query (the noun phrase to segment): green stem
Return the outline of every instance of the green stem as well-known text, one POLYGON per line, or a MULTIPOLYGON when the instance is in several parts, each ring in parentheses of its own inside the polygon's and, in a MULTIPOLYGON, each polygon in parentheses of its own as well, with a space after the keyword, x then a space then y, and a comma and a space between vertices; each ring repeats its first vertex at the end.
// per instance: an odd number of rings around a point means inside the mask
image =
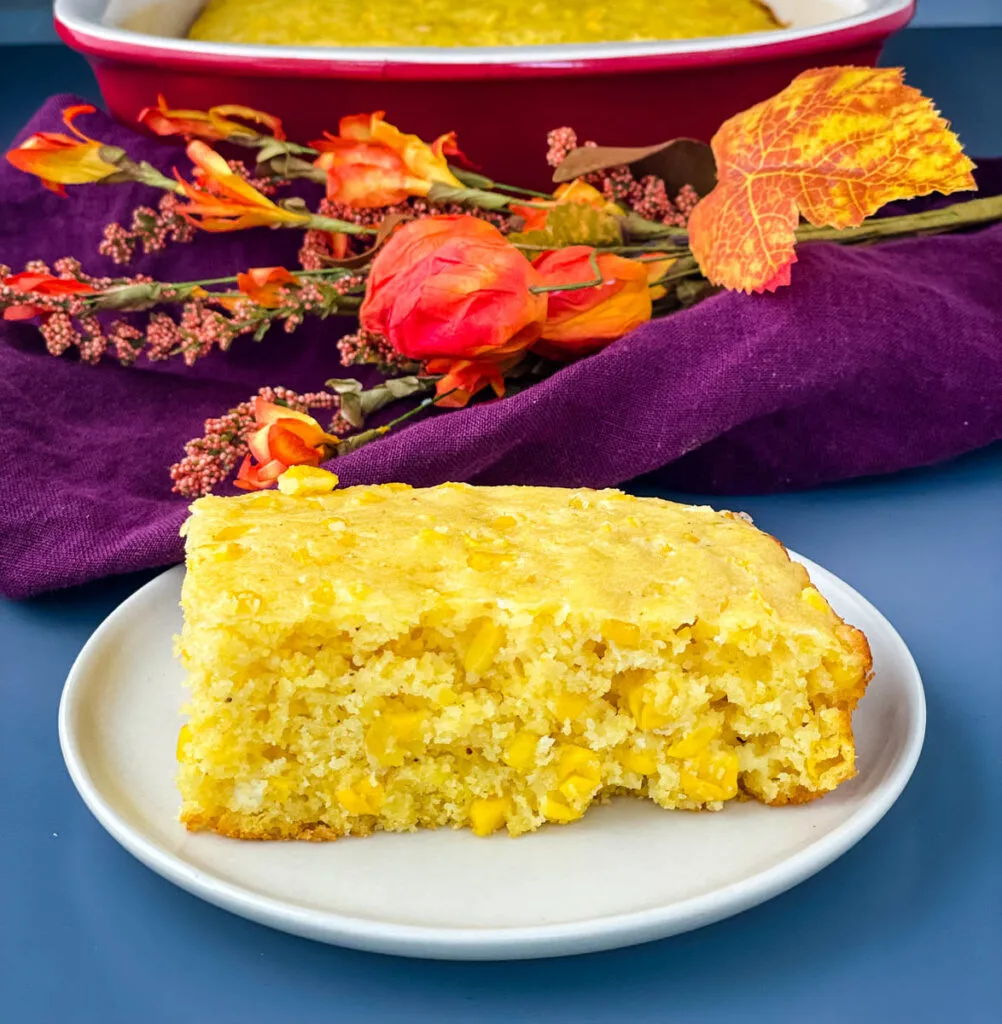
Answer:
POLYGON ((293 226, 304 226, 311 229, 335 233, 342 233, 358 235, 377 235, 378 229, 374 227, 367 227, 338 219, 312 214, 306 224, 293 226))
POLYGON ((553 195, 529 189, 497 182, 479 173, 450 165, 449 170, 458 180, 468 187, 477 190, 484 190, 488 191, 499 190, 546 200, 553 200, 553 195))
POLYGON ((548 201, 553 201, 554 197, 552 193, 546 193, 494 181, 492 184, 494 189, 532 197, 548 201))
POLYGON ((832 241, 841 244, 859 244, 881 239, 912 235, 944 233, 1002 219, 1002 195, 959 202, 939 209, 866 220, 860 226, 841 229, 803 225, 797 228, 797 241, 832 241))
MULTIPOLYGON (((86 302, 96 309, 143 309, 162 301, 159 294, 161 289, 169 289, 177 294, 171 301, 186 301, 195 289, 237 283, 238 275, 224 277, 183 282, 153 282, 122 285, 104 290, 96 294, 84 297, 86 302), (129 296, 135 296, 135 306, 129 302, 129 296)), ((344 268, 323 268, 325 269, 289 271, 294 277, 319 278, 350 276, 355 272, 344 268)), ((228 292, 213 292, 211 298, 226 297, 228 292)), ((346 304, 355 301, 352 297, 345 295, 346 304)), ((243 293, 231 293, 235 296, 243 293)))
MULTIPOLYGON (((440 395, 432 395, 422 400, 408 411, 383 425, 351 436, 344 440, 338 447, 338 453, 347 454, 386 434, 393 428, 461 389, 456 387, 440 395)), ((429 384, 433 385, 438 378, 429 378, 429 384)))
POLYGON ((567 284, 543 286, 533 286, 528 290, 534 294, 541 294, 553 292, 581 290, 600 286, 603 282, 603 276, 597 261, 598 252, 593 249, 589 255, 589 263, 593 270, 594 276, 592 280, 567 284))

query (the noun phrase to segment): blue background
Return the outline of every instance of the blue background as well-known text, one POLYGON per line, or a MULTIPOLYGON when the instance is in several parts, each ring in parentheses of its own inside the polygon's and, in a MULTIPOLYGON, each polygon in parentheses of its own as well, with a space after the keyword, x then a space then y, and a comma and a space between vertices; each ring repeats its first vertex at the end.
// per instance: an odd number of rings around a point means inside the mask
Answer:
MULTIPOLYGON (((912 648, 925 679, 930 713, 926 748, 910 787, 875 830, 830 869, 771 902, 701 931, 632 949, 578 958, 509 964, 455 964, 396 959, 320 946, 245 922, 177 890, 135 862, 102 831, 79 800, 63 768, 55 731, 60 688, 74 656, 99 621, 151 574, 121 578, 21 603, 0 602, 0 1021, 4 1024, 255 1024, 267 1022, 612 1022, 780 1022, 830 1024, 901 1022, 995 1023, 1002 1003, 1002 759, 999 755, 1002 694, 1002 444, 942 466, 798 494, 712 499, 719 506, 747 509, 763 527, 850 582, 886 613, 912 648)), ((883 62, 907 67, 910 81, 934 97, 974 154, 1002 154, 1002 28, 906 31, 890 43, 883 62)), ((10 47, 0 60, 0 144, 5 144, 47 93, 70 90, 98 99, 85 62, 62 48, 10 47)), ((630 870, 629 847, 609 870, 630 870)))

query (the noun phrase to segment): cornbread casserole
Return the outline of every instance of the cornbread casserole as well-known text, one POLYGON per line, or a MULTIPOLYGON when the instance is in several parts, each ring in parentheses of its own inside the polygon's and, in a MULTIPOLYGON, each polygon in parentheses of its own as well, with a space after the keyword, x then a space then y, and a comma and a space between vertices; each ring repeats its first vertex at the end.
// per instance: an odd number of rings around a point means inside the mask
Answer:
POLYGON ((644 0, 619 0, 615 3, 590 2, 583 5, 557 0, 468 0, 460 5, 448 0, 337 0, 209 0, 189 32, 192 39, 261 44, 354 46, 482 46, 547 44, 687 38, 745 33, 782 27, 770 8, 759 0, 663 0, 655 6, 644 0))
POLYGON ((648 797, 663 808, 716 809, 742 793, 773 805, 807 801, 828 792, 855 773, 851 713, 866 687, 871 661, 865 636, 839 618, 780 544, 737 515, 609 491, 446 484, 424 490, 393 484, 330 491, 336 477, 298 466, 280 480, 283 491, 196 500, 186 525, 188 570, 183 589, 184 626, 178 644, 191 694, 178 744, 183 820, 191 830, 210 829, 233 837, 330 839, 373 831, 468 825, 480 836, 504 827, 513 835, 580 818, 591 803, 618 792, 648 797))

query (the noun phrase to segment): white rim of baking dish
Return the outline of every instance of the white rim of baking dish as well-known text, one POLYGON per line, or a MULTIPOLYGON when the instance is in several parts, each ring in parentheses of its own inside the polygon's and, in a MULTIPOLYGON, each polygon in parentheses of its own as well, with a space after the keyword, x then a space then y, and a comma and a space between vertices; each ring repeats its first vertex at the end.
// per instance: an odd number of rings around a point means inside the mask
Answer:
POLYGON ((818 24, 737 35, 690 39, 503 47, 359 47, 297 46, 209 42, 146 34, 105 25, 101 19, 107 4, 92 0, 54 0, 54 16, 56 24, 94 44, 102 43, 114 46, 193 57, 209 57, 292 61, 308 65, 388 63, 432 65, 519 65, 544 66, 641 58, 720 54, 746 51, 749 57, 777 46, 863 29, 885 20, 903 23, 912 12, 916 0, 857 0, 852 6, 863 9, 818 24), (101 13, 93 14, 98 5, 101 13))
POLYGON ((74 661, 63 690, 58 713, 59 743, 72 781, 91 813, 114 839, 142 863, 177 886, 222 909, 276 929, 329 944, 389 954, 439 959, 488 960, 535 958, 601 951, 663 938, 708 925, 758 905, 799 884, 842 856, 877 824, 897 800, 912 775, 923 746, 926 723, 926 704, 920 673, 906 644, 888 620, 854 588, 823 568, 791 551, 790 558, 803 564, 823 592, 828 588, 843 588, 885 632, 909 678, 914 699, 909 702, 905 741, 897 760, 870 797, 854 813, 820 839, 777 864, 739 882, 665 906, 561 924, 490 928, 431 927, 378 921, 290 904, 204 872, 158 844, 124 820, 107 800, 87 768, 87 760, 78 743, 77 719, 81 712, 83 684, 109 633, 156 589, 178 586, 170 577, 184 573, 182 565, 166 571, 135 592, 103 621, 74 661))

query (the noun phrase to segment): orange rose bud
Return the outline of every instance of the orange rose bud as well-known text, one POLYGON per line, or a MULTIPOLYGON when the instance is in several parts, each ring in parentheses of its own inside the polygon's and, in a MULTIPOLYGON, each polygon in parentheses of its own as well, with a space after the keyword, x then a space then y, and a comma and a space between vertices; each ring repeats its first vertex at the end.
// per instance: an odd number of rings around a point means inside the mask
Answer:
POLYGON ((337 438, 327 434, 314 418, 304 413, 268 402, 259 397, 254 400, 255 423, 257 428, 247 441, 251 454, 245 457, 234 482, 237 487, 246 490, 259 490, 274 486, 279 476, 292 465, 318 465, 332 454, 333 448, 339 443, 337 438))
POLYGON ((58 297, 92 294, 97 290, 90 285, 73 278, 60 278, 47 273, 23 272, 6 277, 1 281, 3 287, 25 294, 25 303, 6 307, 3 312, 3 320, 18 320, 29 319, 38 315, 44 316, 50 311, 30 302, 31 296, 58 297))
MULTIPOLYGON (((528 260, 489 223, 464 214, 426 217, 402 226, 376 255, 369 274, 366 295, 359 314, 363 330, 383 335, 398 353, 416 361, 435 361, 439 373, 456 361, 491 362, 497 367, 513 355, 520 354, 538 338, 546 312, 546 297, 530 290, 543 282, 528 260)), ((479 377, 481 387, 492 381, 503 390, 500 372, 479 377)))
POLYGON ((450 171, 445 157, 458 154, 454 132, 441 136, 429 145, 415 135, 405 134, 383 120, 384 112, 341 118, 338 137, 326 133, 325 138, 310 144, 321 153, 314 164, 327 172, 327 197, 355 208, 368 208, 392 205, 413 196, 427 195, 434 181, 456 186, 461 184, 450 171))
POLYGON ((224 105, 212 107, 207 111, 168 108, 164 97, 159 94, 157 106, 144 108, 137 117, 138 122, 157 135, 164 136, 180 135, 189 138, 200 138, 212 141, 220 141, 237 138, 243 140, 270 137, 283 142, 286 138, 281 120, 269 114, 239 105, 224 105), (267 133, 263 133, 248 125, 231 119, 235 117, 268 128, 267 133))
POLYGON ((447 358, 429 360, 425 365, 426 372, 433 375, 440 374, 444 375, 436 382, 436 395, 441 397, 435 402, 439 408, 459 408, 465 406, 473 395, 490 386, 498 397, 504 396, 505 388, 503 374, 521 359, 521 352, 495 360, 488 359, 476 360, 458 360, 447 358))
POLYGON ((252 268, 237 275, 238 290, 258 305, 269 308, 276 308, 281 304, 279 292, 282 287, 299 287, 298 279, 284 267, 269 267, 265 268, 252 268))
POLYGON ((119 172, 118 166, 103 156, 114 149, 83 134, 72 124, 78 115, 95 112, 94 106, 83 104, 63 109, 63 120, 74 136, 57 133, 42 132, 33 134, 18 147, 6 154, 8 162, 21 171, 37 175, 47 189, 65 197, 65 185, 94 183, 119 172))
MULTIPOLYGON (((596 256, 603 282, 593 287, 548 292, 547 314, 540 341, 533 346, 534 351, 549 358, 570 359, 596 351, 652 318, 652 300, 646 265, 609 253, 601 253, 596 256)), ((545 253, 533 262, 545 285, 567 284, 571 285, 593 280, 595 276, 591 258, 594 250, 587 246, 572 246, 559 250, 545 253)))

